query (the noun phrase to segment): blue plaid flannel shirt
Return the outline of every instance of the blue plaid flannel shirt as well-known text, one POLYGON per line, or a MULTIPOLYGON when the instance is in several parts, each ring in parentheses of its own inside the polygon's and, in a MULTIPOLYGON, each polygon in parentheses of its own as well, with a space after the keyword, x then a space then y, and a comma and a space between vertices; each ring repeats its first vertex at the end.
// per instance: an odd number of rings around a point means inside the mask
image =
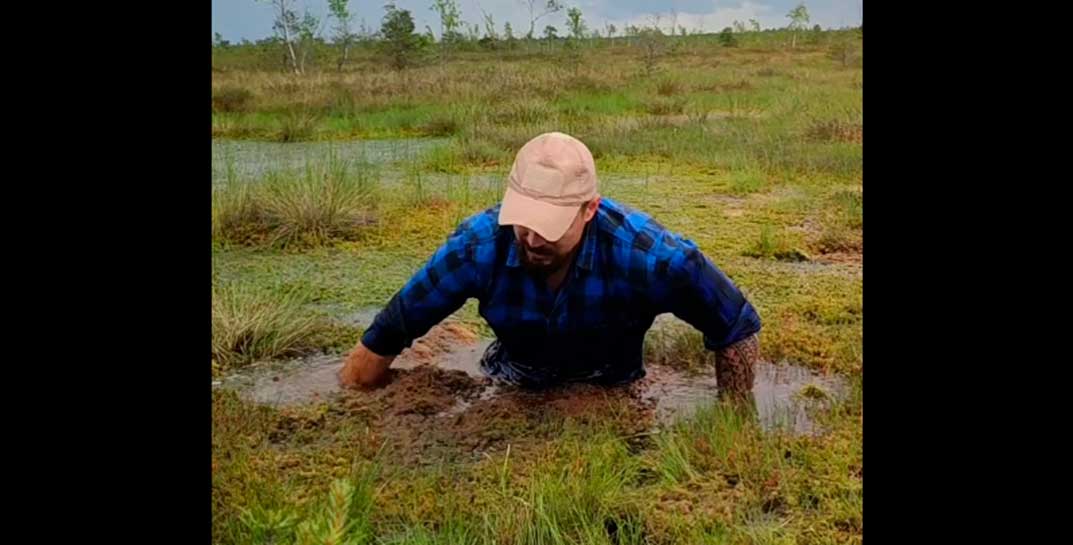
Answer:
POLYGON ((587 225, 575 262, 556 295, 522 266, 511 226, 498 226, 499 204, 466 219, 429 260, 390 301, 363 335, 362 344, 379 355, 396 355, 473 297, 479 300, 479 313, 495 332, 497 339, 481 363, 486 373, 517 384, 539 386, 570 381, 621 383, 644 377, 643 339, 656 316, 669 311, 703 333, 706 349, 717 350, 759 332, 761 325, 757 312, 730 279, 708 260, 693 242, 665 229, 647 214, 602 197, 596 217, 587 225))

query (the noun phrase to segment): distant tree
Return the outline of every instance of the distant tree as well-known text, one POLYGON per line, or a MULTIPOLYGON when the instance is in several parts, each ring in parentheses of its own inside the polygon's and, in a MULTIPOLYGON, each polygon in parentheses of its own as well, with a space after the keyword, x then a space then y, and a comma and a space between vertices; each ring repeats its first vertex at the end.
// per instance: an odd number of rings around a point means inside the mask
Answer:
POLYGON ((348 59, 349 50, 356 37, 352 30, 352 23, 354 16, 349 12, 348 5, 349 0, 329 0, 329 9, 331 16, 335 21, 335 25, 333 28, 334 39, 336 44, 342 47, 342 55, 338 61, 337 70, 341 71, 343 66, 348 59))
POLYGON ((507 43, 508 47, 512 47, 516 40, 515 35, 514 37, 512 26, 509 22, 505 22, 504 27, 504 39, 507 43))
POLYGON ((485 29, 485 37, 493 43, 499 40, 499 36, 496 30, 492 14, 485 12, 481 8, 483 21, 485 29))
POLYGON ((725 47, 737 47, 737 40, 735 36, 731 27, 726 27, 719 33, 719 42, 725 47))
POLYGON ((414 32, 415 27, 411 13, 407 10, 397 9, 393 2, 385 6, 386 13, 382 20, 380 33, 382 40, 381 47, 383 52, 387 55, 392 66, 397 69, 402 69, 412 64, 417 55, 423 47, 426 40, 414 32))
MULTIPOLYGON (((649 17, 650 21, 650 26, 651 28, 659 31, 659 36, 667 36, 662 30, 660 26, 661 15, 656 14, 649 17)), ((670 33, 673 35, 673 26, 670 33)))
POLYGON ((557 33, 557 28, 551 25, 545 27, 543 34, 545 39, 550 41, 558 38, 557 33))
POLYGON ((637 30, 637 36, 643 48, 643 59, 646 76, 651 76, 658 68, 658 62, 667 49, 667 41, 665 36, 658 26, 651 27, 637 30))
POLYGON ((567 12, 567 26, 573 38, 579 40, 583 39, 587 27, 582 17, 582 13, 580 9, 576 7, 572 7, 567 12))
POLYGON ((307 11, 295 29, 298 37, 298 44, 300 53, 299 62, 299 73, 304 73, 309 53, 313 50, 315 43, 320 42, 319 34, 321 29, 320 24, 320 19, 307 11))
POLYGON ((793 31, 792 38, 792 48, 796 47, 797 32, 806 27, 810 19, 807 8, 804 3, 800 3, 787 14, 787 16, 791 21, 789 28, 793 31))
POLYGON ((678 28, 680 37, 681 36, 685 36, 687 35, 687 31, 685 26, 683 25, 679 25, 678 28))
POLYGON ((634 25, 626 25, 623 29, 623 34, 626 39, 627 45, 631 46, 635 44, 639 33, 639 28, 634 25))
POLYGON ((457 0, 433 0, 430 10, 434 11, 439 15, 441 28, 440 41, 440 47, 441 59, 446 59, 449 45, 460 41, 461 35, 458 30, 462 23, 460 11, 457 0))
POLYGON ((818 44, 822 43, 823 39, 823 32, 821 26, 817 24, 813 26, 810 32, 809 41, 813 44, 818 44))
POLYGON ((358 35, 358 41, 366 41, 372 38, 373 33, 371 29, 367 26, 364 18, 362 18, 359 28, 358 35))
POLYGON ((616 26, 612 23, 608 23, 605 28, 607 29, 605 33, 608 38, 613 38, 617 30, 616 26))
POLYGON ((300 24, 297 14, 293 8, 295 0, 268 0, 274 11, 273 29, 286 45, 291 70, 297 75, 301 75, 296 47, 297 35, 300 24))
POLYGON ((530 17, 530 27, 526 37, 528 39, 533 39, 534 35, 535 27, 536 22, 542 18, 550 14, 556 13, 562 10, 563 6, 561 2, 557 0, 547 0, 543 5, 543 11, 537 15, 536 10, 536 6, 540 4, 540 0, 520 0, 522 4, 527 5, 530 17))
POLYGON ((230 41, 223 39, 221 34, 217 32, 214 32, 213 37, 213 47, 224 48, 230 46, 230 41))
POLYGON ((749 22, 753 31, 760 31, 760 25, 757 19, 750 19, 749 22))
MULTIPOLYGON (((296 76, 304 73, 307 59, 315 43, 319 41, 320 19, 307 12, 300 18, 294 8, 295 0, 269 0, 274 13, 273 29, 279 42, 285 45, 286 49, 285 61, 296 76)), ((266 0, 256 0, 262 2, 266 0)))
POLYGON ((733 22, 733 31, 738 33, 742 33, 746 31, 746 29, 745 24, 737 20, 736 20, 734 21, 733 22))

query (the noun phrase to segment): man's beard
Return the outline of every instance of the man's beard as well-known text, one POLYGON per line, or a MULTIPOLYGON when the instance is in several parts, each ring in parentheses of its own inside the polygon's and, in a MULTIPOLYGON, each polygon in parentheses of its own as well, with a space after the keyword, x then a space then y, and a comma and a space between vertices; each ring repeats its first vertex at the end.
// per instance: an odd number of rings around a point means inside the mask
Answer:
POLYGON ((558 255, 551 253, 545 253, 528 249, 521 243, 515 240, 516 249, 519 254, 520 260, 524 268, 529 272, 543 276, 547 276, 557 271, 565 265, 571 254, 563 255, 558 255), (531 260, 530 253, 535 254, 543 259, 537 262, 531 260))

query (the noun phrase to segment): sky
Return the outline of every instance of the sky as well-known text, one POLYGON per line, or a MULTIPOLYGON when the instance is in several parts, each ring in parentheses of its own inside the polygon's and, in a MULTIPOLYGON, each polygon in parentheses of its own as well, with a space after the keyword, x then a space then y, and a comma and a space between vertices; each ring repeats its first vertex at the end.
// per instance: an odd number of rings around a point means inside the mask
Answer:
MULTIPOLYGON (((539 36, 546 25, 556 26, 561 36, 566 33, 566 8, 578 6, 589 29, 603 29, 608 22, 621 29, 630 24, 649 25, 658 18, 658 23, 666 32, 677 12, 677 24, 690 31, 699 30, 716 32, 738 20, 747 24, 749 19, 757 19, 762 28, 784 28, 790 20, 785 15, 801 0, 659 0, 563 0, 564 11, 544 17, 537 22, 535 34, 539 36)), ((246 39, 254 41, 271 35, 273 15, 270 4, 263 0, 212 0, 212 30, 233 43, 246 39)), ((526 0, 457 0, 464 21, 470 25, 480 22, 483 36, 482 11, 492 15, 497 29, 501 34, 504 22, 510 22, 515 36, 522 36, 528 30, 529 22, 526 0)), ((862 20, 863 0, 806 0, 811 25, 818 24, 824 28, 855 26, 862 20)), ((427 24, 439 36, 439 18, 431 9, 432 0, 394 0, 397 8, 410 10, 414 18, 417 31, 423 32, 427 24)), ((366 27, 375 30, 379 28, 387 0, 350 0, 350 12, 355 15, 355 28, 364 20, 366 27)), ((328 0, 296 0, 298 13, 305 10, 324 19, 328 13, 328 0)), ((538 14, 543 0, 536 0, 538 14)))

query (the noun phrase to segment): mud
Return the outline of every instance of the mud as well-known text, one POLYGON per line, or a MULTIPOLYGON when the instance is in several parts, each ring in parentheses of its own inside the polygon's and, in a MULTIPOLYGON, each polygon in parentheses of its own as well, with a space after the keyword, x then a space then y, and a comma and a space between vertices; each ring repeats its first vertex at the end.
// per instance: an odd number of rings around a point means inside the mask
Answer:
MULTIPOLYGON (((325 402, 331 416, 365 421, 400 458, 418 462, 447 456, 477 456, 486 451, 538 443, 562 433, 571 422, 607 426, 626 437, 644 438, 716 401, 718 388, 714 373, 691 374, 661 365, 647 365, 647 377, 628 385, 610 387, 582 384, 573 384, 542 391, 529 391, 498 383, 480 373, 478 362, 490 340, 483 340, 459 324, 448 322, 436 327, 396 359, 388 385, 372 391, 340 390, 336 376, 343 358, 327 356, 251 367, 221 381, 219 387, 237 390, 241 396, 258 403, 287 408, 325 402)), ((807 434, 819 432, 808 411, 839 397, 846 389, 838 379, 823 377, 799 366, 762 362, 758 364, 753 396, 759 421, 767 429, 777 428, 807 434)))
POLYGON ((650 426, 651 414, 635 388, 604 388, 588 385, 578 385, 542 392, 523 391, 509 386, 495 384, 489 379, 475 377, 459 370, 446 370, 432 366, 419 366, 412 369, 394 370, 393 380, 383 388, 367 392, 349 391, 342 394, 331 410, 338 416, 361 419, 370 422, 395 459, 411 462, 466 458, 479 459, 485 452, 504 450, 509 443, 516 450, 538 445, 561 434, 569 422, 608 425, 621 433, 632 435, 644 432, 650 426))

